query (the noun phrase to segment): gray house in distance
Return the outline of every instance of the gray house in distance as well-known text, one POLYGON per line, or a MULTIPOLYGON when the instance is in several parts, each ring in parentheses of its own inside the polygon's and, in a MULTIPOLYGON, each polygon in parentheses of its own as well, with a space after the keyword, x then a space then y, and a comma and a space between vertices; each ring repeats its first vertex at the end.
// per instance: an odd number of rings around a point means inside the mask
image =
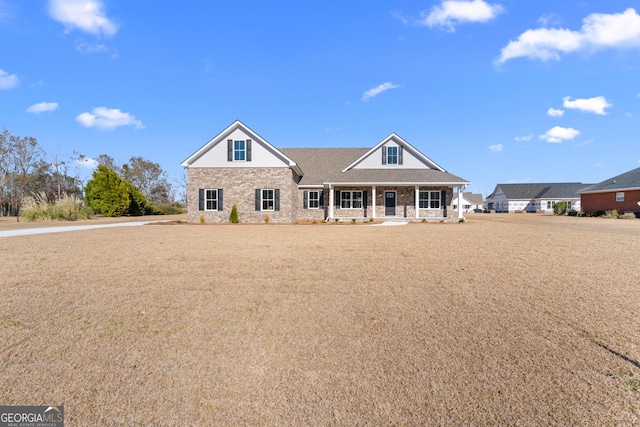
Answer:
POLYGON ((492 194, 486 198, 487 210, 502 213, 525 212, 540 212, 553 213, 553 209, 556 203, 560 201, 567 201, 567 209, 580 210, 580 191, 591 185, 577 182, 572 182, 568 183, 534 183, 512 184, 497 184, 492 194))
POLYGON ((294 222, 300 220, 367 220, 371 219, 442 220, 456 220, 462 217, 462 213, 448 210, 455 188, 461 193, 470 182, 448 172, 395 133, 388 136, 371 148, 296 148, 278 149, 241 122, 237 120, 196 151, 181 164, 188 172, 187 204, 189 221, 228 222, 232 206, 236 204, 240 222, 263 222, 267 214, 272 222, 294 222))

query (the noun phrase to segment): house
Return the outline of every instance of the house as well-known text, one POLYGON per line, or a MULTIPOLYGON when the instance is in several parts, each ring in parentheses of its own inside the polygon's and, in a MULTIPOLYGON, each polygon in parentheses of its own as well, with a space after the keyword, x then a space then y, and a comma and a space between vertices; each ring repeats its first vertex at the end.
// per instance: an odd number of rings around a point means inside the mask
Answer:
POLYGON ((462 217, 462 211, 455 215, 447 209, 455 189, 462 191, 470 182, 448 172, 397 135, 393 133, 371 148, 298 148, 278 149, 240 121, 235 121, 180 164, 188 170, 187 204, 189 221, 228 222, 232 206, 236 204, 240 222, 263 222, 267 214, 272 222, 292 222, 300 220, 368 220, 372 219, 437 220, 456 220, 462 217))
POLYGON ((640 167, 611 178, 584 189, 580 193, 582 210, 586 212, 616 210, 621 213, 626 212, 640 212, 640 167))
MULTIPOLYGON (((470 192, 462 192, 462 198, 460 204, 462 207, 462 212, 466 213, 472 211, 478 210, 482 211, 483 207, 483 198, 481 194, 474 193, 470 192)), ((451 209, 458 211, 458 199, 457 194, 454 194, 452 201, 451 209)))
POLYGON ((590 185, 577 182, 571 182, 567 183, 533 183, 511 184, 497 184, 491 195, 487 196, 487 210, 498 212, 538 212, 553 213, 553 209, 556 203, 560 201, 567 201, 567 210, 580 211, 580 196, 579 192, 590 185))

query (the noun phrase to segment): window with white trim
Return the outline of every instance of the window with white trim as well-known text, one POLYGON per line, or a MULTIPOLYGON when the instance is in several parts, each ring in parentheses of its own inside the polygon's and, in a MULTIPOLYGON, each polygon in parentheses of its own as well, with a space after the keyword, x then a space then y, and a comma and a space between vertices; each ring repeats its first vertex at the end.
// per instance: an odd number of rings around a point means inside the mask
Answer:
POLYGON ((246 157, 246 145, 244 140, 234 140, 233 143, 233 160, 236 161, 245 161, 246 157))
POLYGON ((274 209, 274 190, 272 189, 263 189, 261 190, 262 209, 264 211, 273 211, 274 209))
POLYGON ((308 194, 308 209, 319 209, 320 205, 320 191, 309 191, 308 194))
POLYGON ((363 206, 363 191, 340 191, 340 209, 361 209, 363 206))
POLYGON ((216 189, 205 189, 205 210, 209 211, 214 210, 212 211, 218 210, 218 190, 216 189))
POLYGON ((398 163, 398 147, 396 146, 388 146, 387 149, 387 164, 393 165, 397 165, 398 163))
POLYGON ((625 198, 625 193, 623 192, 616 192, 616 202, 624 202, 625 198))
POLYGON ((419 209, 440 209, 440 201, 441 193, 438 191, 419 191, 419 209))

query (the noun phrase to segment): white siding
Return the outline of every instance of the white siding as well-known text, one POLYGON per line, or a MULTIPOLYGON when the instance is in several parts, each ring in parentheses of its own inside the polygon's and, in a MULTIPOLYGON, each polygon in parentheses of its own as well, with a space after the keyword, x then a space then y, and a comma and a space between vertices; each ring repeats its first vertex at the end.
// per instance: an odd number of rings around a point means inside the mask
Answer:
POLYGON ((249 167, 253 168, 260 167, 289 167, 288 163, 259 143, 256 138, 250 136, 240 129, 235 129, 218 143, 212 147, 199 158, 192 163, 189 167, 215 167, 236 168, 249 167), (238 140, 243 140, 252 139, 252 159, 250 162, 246 161, 237 161, 229 162, 227 155, 227 139, 238 140))
POLYGON ((389 146, 399 146, 401 145, 392 140, 391 140, 370 153, 370 155, 363 159, 363 160, 353 167, 353 169, 429 169, 429 167, 403 146, 403 164, 383 165, 382 162, 382 150, 389 146))

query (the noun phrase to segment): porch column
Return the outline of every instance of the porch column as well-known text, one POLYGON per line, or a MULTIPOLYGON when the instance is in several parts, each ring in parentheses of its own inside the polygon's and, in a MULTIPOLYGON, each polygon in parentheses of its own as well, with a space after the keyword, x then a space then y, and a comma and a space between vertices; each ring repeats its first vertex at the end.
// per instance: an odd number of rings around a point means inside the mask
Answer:
POLYGON ((334 214, 333 212, 334 204, 334 195, 333 188, 332 184, 329 184, 329 204, 328 215, 328 219, 332 219, 334 214))
POLYGON ((458 187, 458 219, 462 219, 463 218, 462 201, 462 194, 465 187, 463 184, 462 186, 458 187))
POLYGON ((414 198, 415 198, 414 202, 415 206, 415 218, 418 219, 419 217, 419 186, 415 186, 415 194, 414 198))
POLYGON ((374 219, 376 218, 376 186, 372 186, 372 211, 371 218, 374 219))

